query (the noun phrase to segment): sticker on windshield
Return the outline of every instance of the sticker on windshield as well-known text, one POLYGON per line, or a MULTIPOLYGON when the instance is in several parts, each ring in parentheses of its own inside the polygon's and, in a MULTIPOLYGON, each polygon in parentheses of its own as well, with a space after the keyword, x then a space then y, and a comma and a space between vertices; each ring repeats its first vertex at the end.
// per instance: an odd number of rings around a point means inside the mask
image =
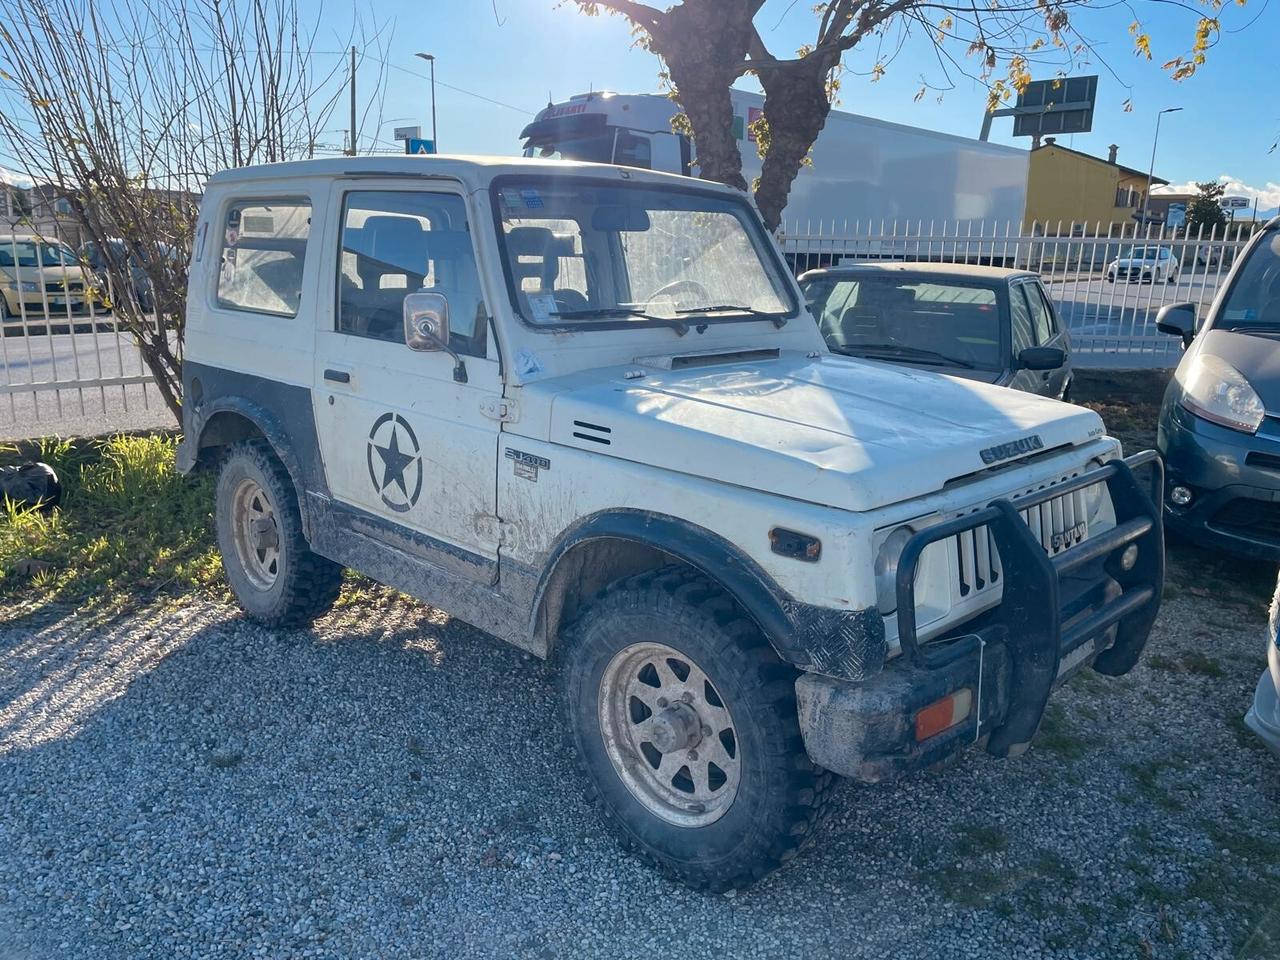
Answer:
POLYGON ((556 314, 556 302, 553 294, 529 294, 527 297, 532 315, 532 319, 536 322, 545 322, 556 314))
POLYGON ((539 192, 535 189, 521 189, 520 196, 525 206, 531 209, 539 209, 545 207, 539 192))
POLYGON ((1253 308, 1245 308, 1243 309, 1231 309, 1224 311, 1226 321, 1254 321, 1257 317, 1257 311, 1253 308))

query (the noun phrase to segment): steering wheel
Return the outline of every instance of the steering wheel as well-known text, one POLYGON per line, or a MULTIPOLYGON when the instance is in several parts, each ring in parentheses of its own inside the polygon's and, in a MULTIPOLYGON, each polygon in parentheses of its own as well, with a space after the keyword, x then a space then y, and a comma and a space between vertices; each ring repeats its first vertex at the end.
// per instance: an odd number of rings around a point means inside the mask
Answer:
POLYGON ((681 294, 687 293, 699 299, 702 304, 711 305, 712 299, 705 287, 696 281, 690 280, 676 280, 665 285, 653 293, 646 301, 646 307, 660 297, 665 297, 675 300, 678 307, 688 302, 680 298, 681 294))

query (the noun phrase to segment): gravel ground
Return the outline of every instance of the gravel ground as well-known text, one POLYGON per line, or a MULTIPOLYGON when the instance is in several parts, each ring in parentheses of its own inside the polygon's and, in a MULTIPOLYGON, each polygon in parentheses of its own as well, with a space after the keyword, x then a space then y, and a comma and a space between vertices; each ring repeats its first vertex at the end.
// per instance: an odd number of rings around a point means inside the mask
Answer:
POLYGON ((694 894, 669 882, 619 848, 585 800, 561 745, 550 673, 544 665, 428 608, 404 602, 349 604, 308 631, 265 632, 220 603, 197 599, 100 625, 51 609, 0 628, 0 958, 353 957, 807 956, 876 957, 1276 957, 1280 921, 1280 772, 1239 723, 1260 671, 1265 599, 1275 571, 1176 554, 1172 590, 1144 663, 1119 681, 1084 673, 1058 694, 1035 749, 1007 762, 972 753, 944 770, 873 788, 845 785, 813 848, 787 868, 735 897, 694 894))

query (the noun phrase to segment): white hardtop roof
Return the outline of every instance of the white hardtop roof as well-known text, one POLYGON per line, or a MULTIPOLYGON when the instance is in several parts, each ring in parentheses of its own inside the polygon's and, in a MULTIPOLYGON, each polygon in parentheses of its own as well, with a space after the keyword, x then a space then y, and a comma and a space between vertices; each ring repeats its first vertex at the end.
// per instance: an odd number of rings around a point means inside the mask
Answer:
POLYGON ((691 186, 743 196, 742 192, 718 183, 671 174, 605 164, 535 158, 455 155, 380 155, 376 156, 338 157, 291 161, 229 169, 215 174, 209 181, 210 186, 217 186, 309 177, 388 176, 414 176, 457 179, 473 190, 485 188, 495 178, 507 175, 554 175, 595 177, 607 180, 691 186))

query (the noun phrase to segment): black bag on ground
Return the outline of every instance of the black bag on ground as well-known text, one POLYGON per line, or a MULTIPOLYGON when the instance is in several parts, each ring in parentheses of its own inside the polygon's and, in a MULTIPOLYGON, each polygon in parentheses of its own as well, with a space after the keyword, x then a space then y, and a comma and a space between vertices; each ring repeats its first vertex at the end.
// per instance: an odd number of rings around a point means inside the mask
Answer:
POLYGON ((0 497, 8 498, 20 507, 35 508, 44 513, 49 513, 61 502, 62 488, 56 473, 50 465, 40 462, 32 462, 15 466, 0 467, 0 497))

